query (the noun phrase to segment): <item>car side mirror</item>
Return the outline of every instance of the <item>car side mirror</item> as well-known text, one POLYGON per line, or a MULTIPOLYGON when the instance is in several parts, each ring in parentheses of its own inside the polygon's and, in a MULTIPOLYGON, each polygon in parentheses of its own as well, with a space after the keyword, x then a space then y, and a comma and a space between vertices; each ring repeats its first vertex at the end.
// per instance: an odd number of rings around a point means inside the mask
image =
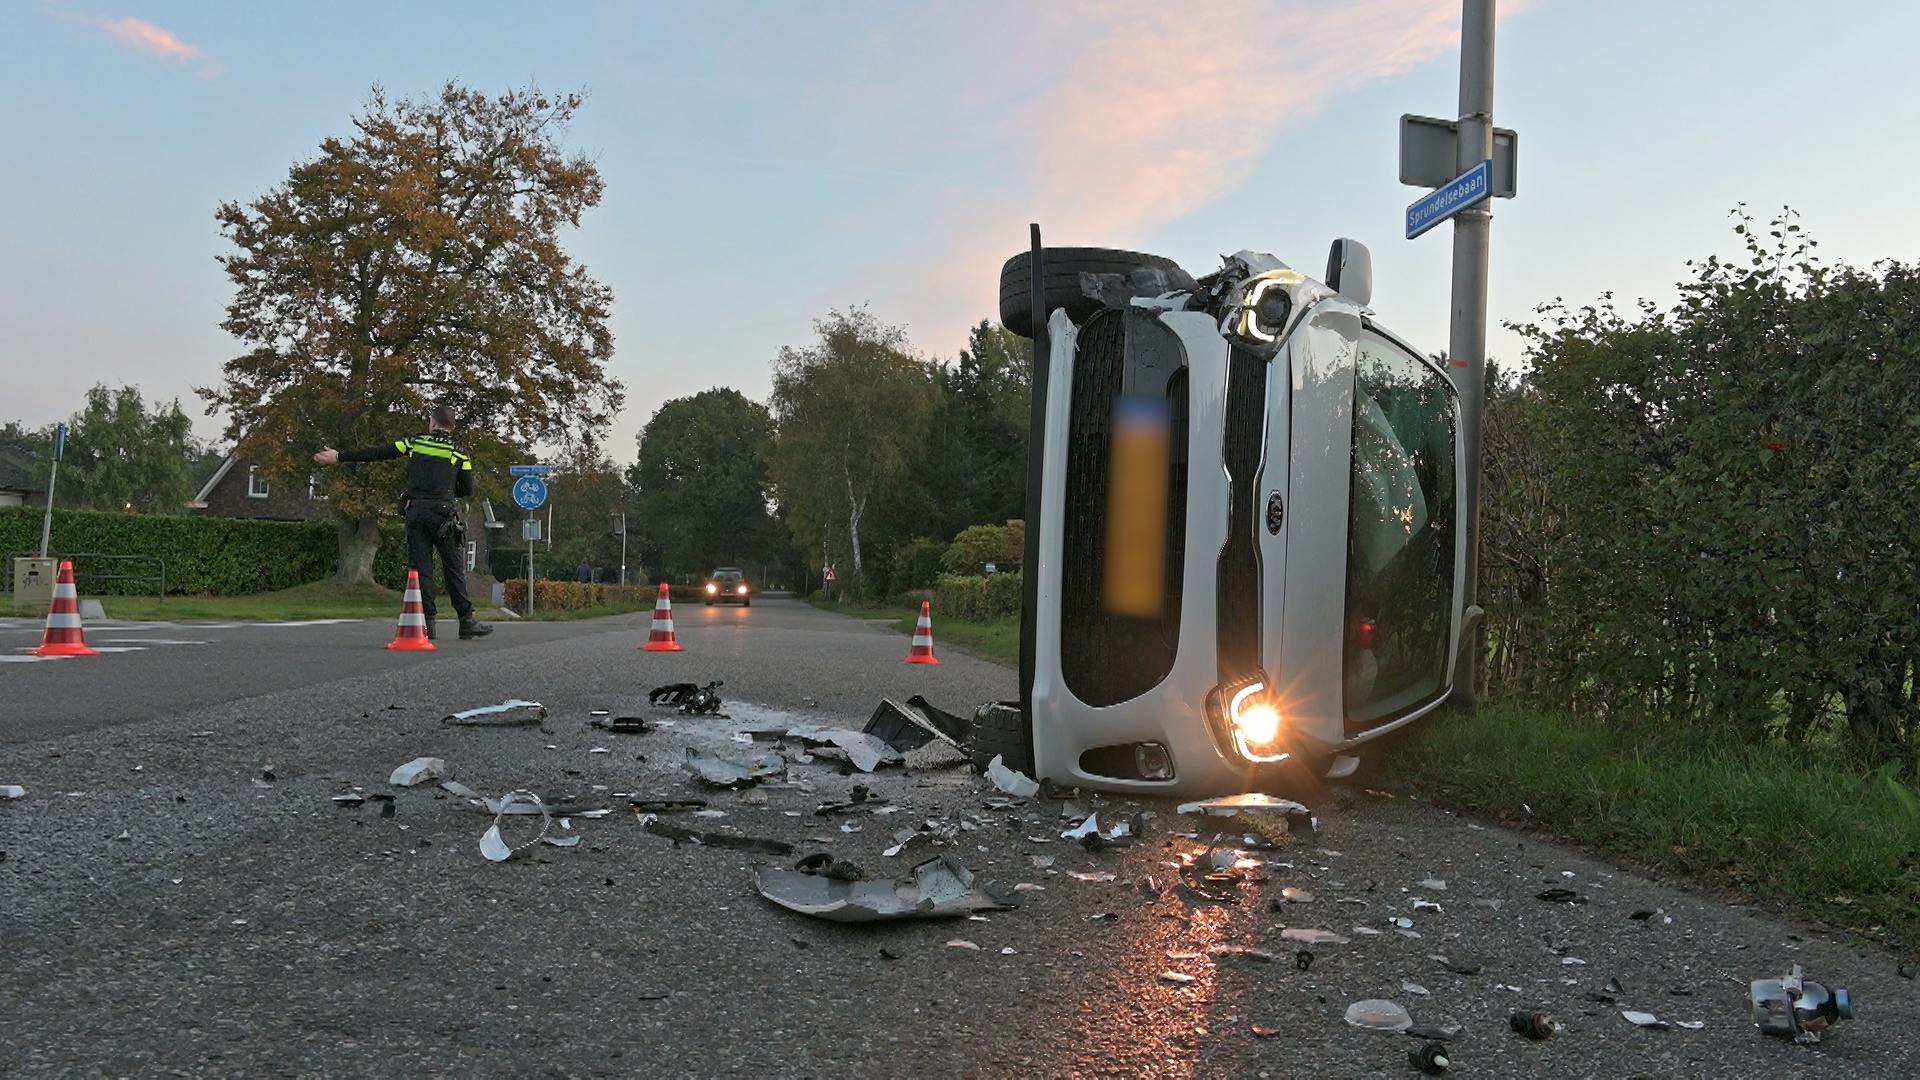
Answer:
POLYGON ((1325 281, 1336 292, 1362 306, 1370 305, 1372 289, 1372 272, 1370 251, 1357 240, 1341 238, 1334 241, 1331 247, 1325 281))

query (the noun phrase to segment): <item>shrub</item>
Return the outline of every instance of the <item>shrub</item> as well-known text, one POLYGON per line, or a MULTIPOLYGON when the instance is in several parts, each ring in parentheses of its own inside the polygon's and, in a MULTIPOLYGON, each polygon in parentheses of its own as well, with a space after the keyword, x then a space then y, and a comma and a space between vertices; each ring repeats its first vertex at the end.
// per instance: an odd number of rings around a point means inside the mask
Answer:
POLYGON ((1019 565, 1023 561, 1025 548, 1024 523, 1016 519, 1001 525, 979 525, 968 527, 958 535, 942 557, 942 567, 951 574, 976 574, 982 571, 985 564, 991 562, 1003 567, 1019 565))
POLYGON ((942 569, 942 559, 949 546, 928 538, 917 538, 908 544, 898 556, 890 592, 896 595, 929 588, 934 584, 942 569))
MULTIPOLYGON (((618 604, 633 607, 642 607, 657 594, 657 587, 608 585, 561 581, 537 580, 534 611, 584 610, 618 604)), ((525 611, 527 583, 523 577, 504 581, 504 605, 517 611, 525 611)))
POLYGON ((1018 615, 1021 609, 1022 579, 1019 573, 988 575, 943 575, 936 581, 933 602, 937 614, 968 621, 981 622, 1018 615))

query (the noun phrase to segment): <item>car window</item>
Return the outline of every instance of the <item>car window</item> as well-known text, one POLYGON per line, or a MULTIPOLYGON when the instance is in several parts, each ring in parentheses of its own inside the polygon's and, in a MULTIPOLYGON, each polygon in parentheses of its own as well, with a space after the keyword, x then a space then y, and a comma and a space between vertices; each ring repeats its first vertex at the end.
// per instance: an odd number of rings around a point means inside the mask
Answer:
POLYGON ((1382 338, 1369 332, 1360 339, 1355 368, 1344 653, 1347 722, 1354 729, 1368 728, 1431 701, 1445 686, 1454 602, 1456 405, 1444 375, 1382 338))

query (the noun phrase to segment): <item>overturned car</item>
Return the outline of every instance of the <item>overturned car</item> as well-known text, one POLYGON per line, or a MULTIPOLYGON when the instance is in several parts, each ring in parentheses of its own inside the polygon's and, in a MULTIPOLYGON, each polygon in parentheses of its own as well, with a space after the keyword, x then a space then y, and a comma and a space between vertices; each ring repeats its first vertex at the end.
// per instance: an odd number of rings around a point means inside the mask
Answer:
POLYGON ((1162 257, 1107 249, 1041 248, 1036 227, 1033 247, 1002 268, 1001 317, 1008 329, 1036 340, 1020 702, 984 707, 973 724, 973 753, 1061 783, 1137 793, 1196 794, 1273 790, 1313 777, 1351 772, 1354 747, 1431 711, 1451 694, 1457 657, 1475 614, 1462 608, 1465 536, 1456 498, 1463 482, 1457 395, 1444 368, 1386 329, 1370 309, 1371 259, 1358 243, 1337 241, 1324 283, 1265 255, 1243 250, 1197 280, 1162 257))

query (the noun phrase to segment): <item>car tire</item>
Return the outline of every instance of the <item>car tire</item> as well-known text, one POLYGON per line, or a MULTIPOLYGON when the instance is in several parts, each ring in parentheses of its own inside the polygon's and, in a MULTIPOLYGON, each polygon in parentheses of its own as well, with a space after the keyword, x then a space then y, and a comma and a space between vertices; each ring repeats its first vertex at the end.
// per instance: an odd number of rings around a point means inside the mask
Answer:
POLYGON ((741 603, 743 607, 751 607, 751 599, 743 599, 741 603))
POLYGON ((996 756, 1002 760, 1002 764, 1030 777, 1034 776, 1034 759, 1030 722, 1017 703, 986 703, 976 710, 970 735, 970 753, 974 770, 984 773, 996 756))
POLYGON ((709 599, 704 601, 705 606, 715 606, 715 600, 709 599))
MULTIPOLYGON (((1060 247, 1043 249, 1044 298, 1049 311, 1063 308, 1074 321, 1081 321, 1101 308, 1101 301, 1084 295, 1079 281, 1082 273, 1125 275, 1136 269, 1177 270, 1173 260, 1139 252, 1097 248, 1060 247)), ((1000 279, 1000 316, 1003 327, 1021 337, 1033 338, 1036 324, 1032 304, 1031 252, 1021 252, 1004 263, 1000 279)))

